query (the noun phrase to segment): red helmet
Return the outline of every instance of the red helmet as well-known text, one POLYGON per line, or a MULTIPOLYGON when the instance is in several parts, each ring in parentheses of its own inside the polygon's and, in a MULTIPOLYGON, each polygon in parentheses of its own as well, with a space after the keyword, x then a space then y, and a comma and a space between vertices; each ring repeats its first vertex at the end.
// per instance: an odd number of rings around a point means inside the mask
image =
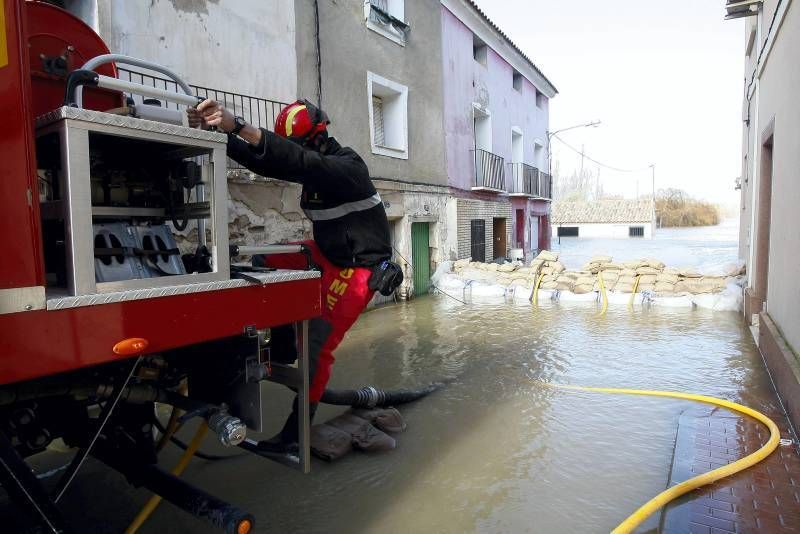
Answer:
POLYGON ((321 110, 306 100, 299 100, 282 109, 276 118, 274 132, 278 135, 284 137, 300 144, 306 144, 316 138, 320 134, 327 131, 327 126, 330 122, 325 112, 321 110))

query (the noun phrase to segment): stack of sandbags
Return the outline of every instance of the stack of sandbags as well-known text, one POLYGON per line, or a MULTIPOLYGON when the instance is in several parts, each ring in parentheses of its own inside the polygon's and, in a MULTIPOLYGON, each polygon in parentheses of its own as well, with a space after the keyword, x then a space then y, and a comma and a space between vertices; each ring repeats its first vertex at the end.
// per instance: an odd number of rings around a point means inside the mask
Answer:
POLYGON ((537 273, 548 275, 561 273, 566 270, 565 266, 560 262, 558 260, 558 253, 545 250, 536 255, 538 256, 531 261, 530 267, 537 273))
POLYGON ((604 265, 612 263, 612 256, 599 255, 591 258, 588 263, 583 266, 582 270, 586 271, 590 271, 591 273, 596 274, 602 270, 603 270, 604 265))
POLYGON ((655 293, 660 296, 676 296, 676 285, 680 279, 678 270, 673 268, 664 268, 656 277, 654 288, 655 293))

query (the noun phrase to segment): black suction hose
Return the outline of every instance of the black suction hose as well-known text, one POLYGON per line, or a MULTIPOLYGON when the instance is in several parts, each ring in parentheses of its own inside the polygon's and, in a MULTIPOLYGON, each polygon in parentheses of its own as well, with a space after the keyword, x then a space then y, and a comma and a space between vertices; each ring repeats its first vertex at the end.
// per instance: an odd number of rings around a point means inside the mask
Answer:
POLYGON ((420 399, 444 387, 446 383, 438 382, 419 389, 402 389, 387 391, 370 386, 355 390, 338 390, 326 389, 321 399, 321 403, 336 405, 345 405, 360 408, 368 408, 406 404, 420 399))

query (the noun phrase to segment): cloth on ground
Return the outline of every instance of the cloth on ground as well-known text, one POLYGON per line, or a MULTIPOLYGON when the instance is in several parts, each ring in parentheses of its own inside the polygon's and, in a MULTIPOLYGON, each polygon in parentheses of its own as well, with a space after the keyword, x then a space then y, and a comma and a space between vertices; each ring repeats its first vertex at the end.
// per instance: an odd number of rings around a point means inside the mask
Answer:
POLYGON ((407 427, 405 422, 399 411, 396 408, 390 407, 383 409, 355 409, 351 412, 357 416, 369 421, 381 430, 385 432, 396 433, 403 432, 407 427))

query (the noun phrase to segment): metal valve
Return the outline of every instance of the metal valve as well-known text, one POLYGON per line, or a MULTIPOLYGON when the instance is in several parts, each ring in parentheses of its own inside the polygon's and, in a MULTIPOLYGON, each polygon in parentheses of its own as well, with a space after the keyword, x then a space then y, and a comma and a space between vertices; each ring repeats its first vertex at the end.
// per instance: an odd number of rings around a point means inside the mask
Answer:
POLYGON ((225 412, 221 411, 208 416, 208 425, 211 430, 216 433, 221 444, 225 446, 238 446, 246 437, 246 426, 240 419, 225 412))

